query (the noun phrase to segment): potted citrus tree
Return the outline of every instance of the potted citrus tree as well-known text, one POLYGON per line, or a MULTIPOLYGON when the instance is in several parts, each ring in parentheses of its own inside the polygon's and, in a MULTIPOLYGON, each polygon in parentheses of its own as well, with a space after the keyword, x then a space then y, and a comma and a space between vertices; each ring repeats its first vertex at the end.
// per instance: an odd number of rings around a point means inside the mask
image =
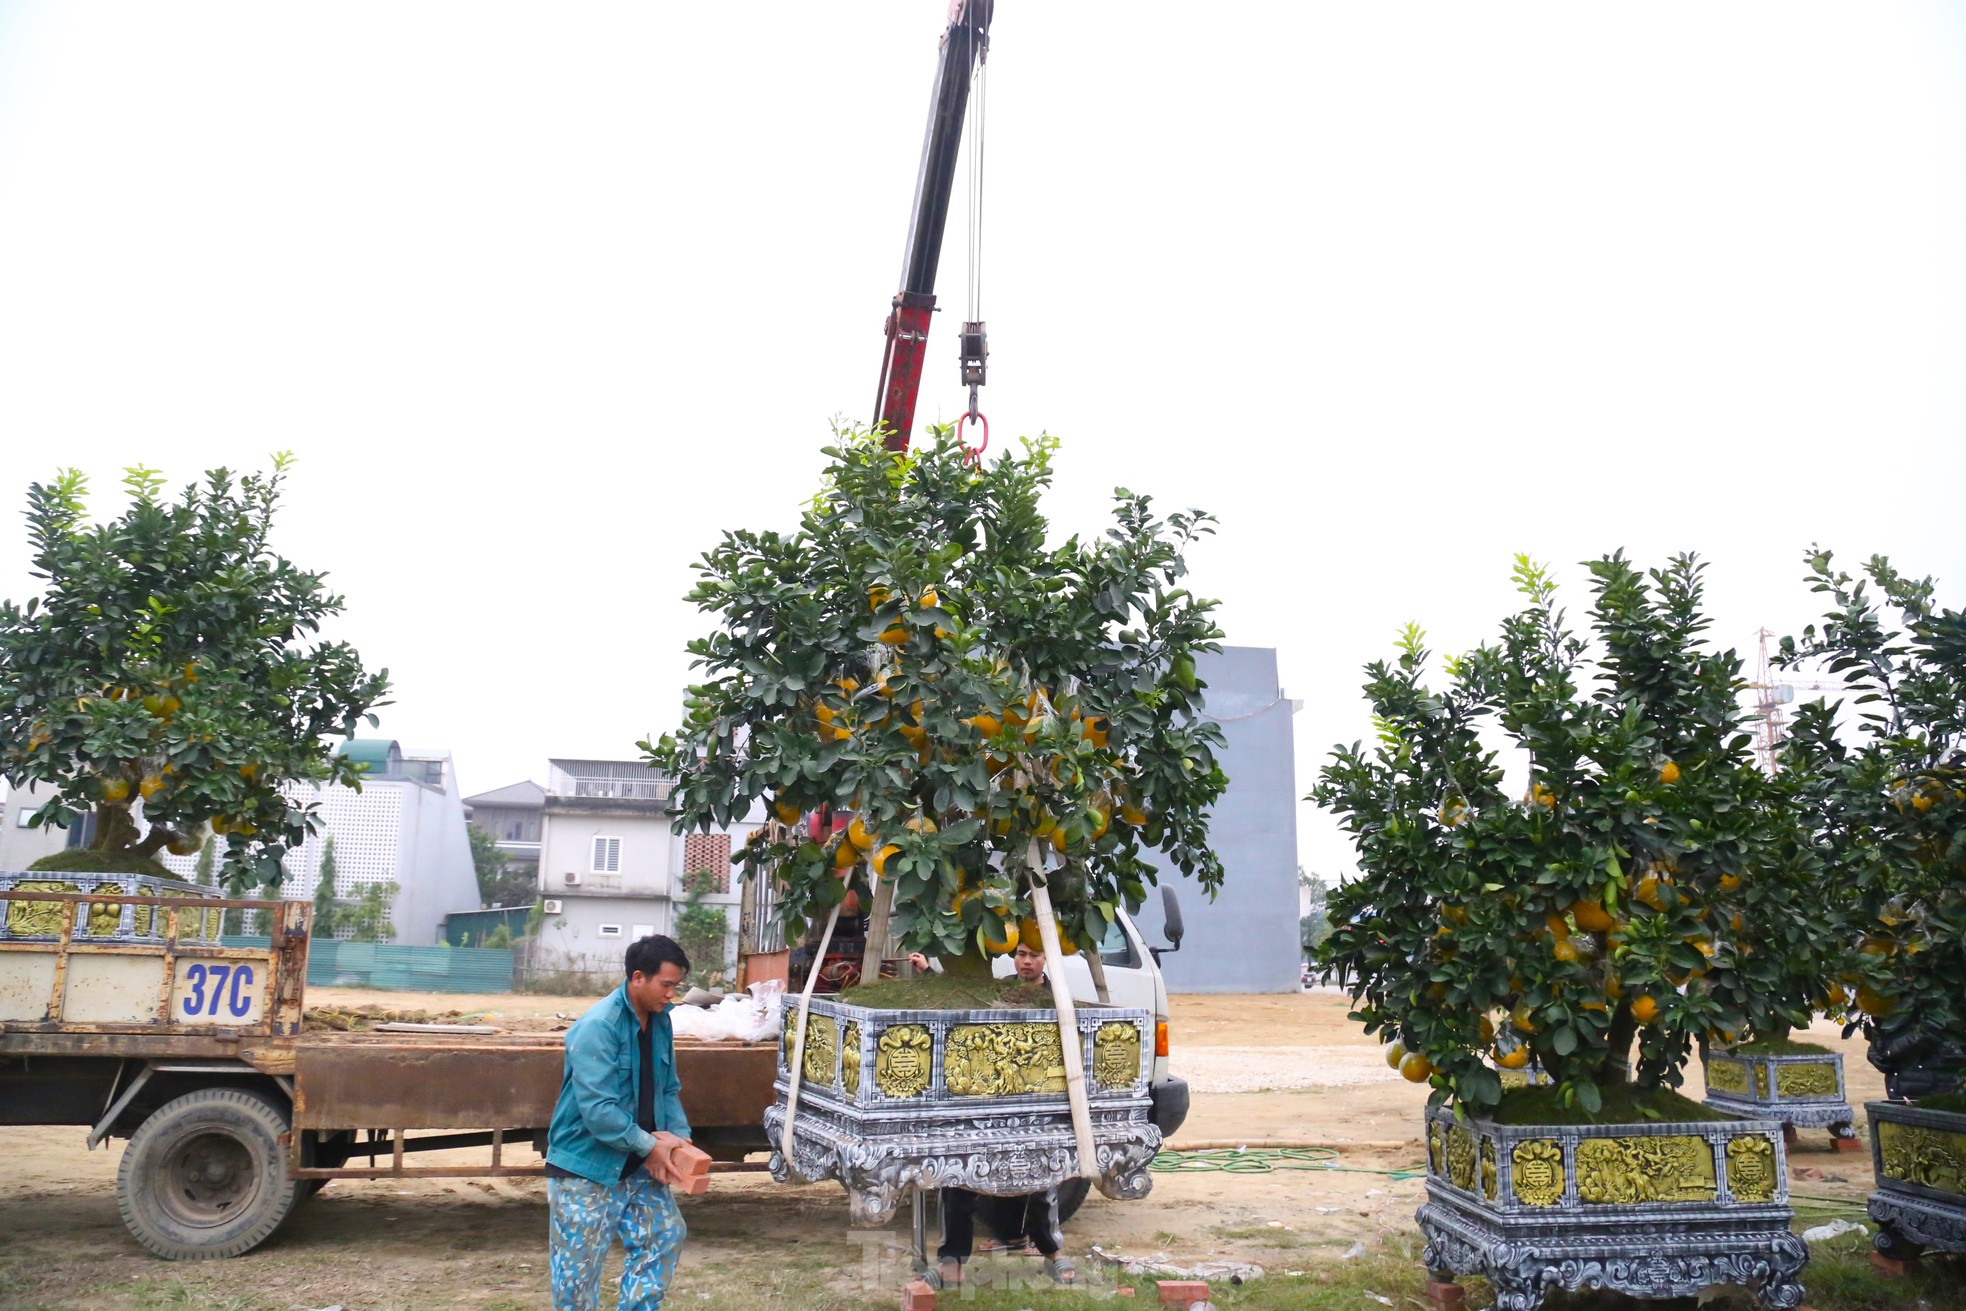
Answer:
POLYGON ((1212 521, 1200 513, 1156 515, 1147 497, 1119 491, 1112 527, 1098 539, 1050 544, 1039 498, 1051 480, 1053 440, 1026 443, 1023 455, 976 463, 945 429, 932 443, 899 454, 866 432, 845 433, 830 449, 821 489, 791 533, 735 531, 701 561, 692 600, 715 618, 714 631, 690 644, 704 678, 690 689, 682 731, 643 747, 671 777, 677 830, 727 823, 762 800, 783 821, 733 855, 745 878, 768 880, 792 941, 814 928, 823 951, 849 896, 887 923, 900 952, 938 958, 935 977, 866 983, 836 999, 806 997, 788 1010, 777 1103, 767 1117, 778 1178, 840 1178, 861 1221, 882 1221, 910 1186, 957 1186, 988 1193, 1021 1193, 1088 1175, 1113 1197, 1143 1195, 1160 1136, 1145 1114, 1155 1031, 1151 1014, 1114 1009, 1078 1012, 1054 968, 1049 992, 994 979, 990 960, 1026 940, 1051 955, 1096 951, 1119 907, 1137 908, 1164 867, 1194 876, 1212 894, 1223 872, 1207 843, 1206 809, 1226 784, 1214 756, 1220 730, 1203 718, 1194 657, 1217 646, 1211 604, 1186 590, 1184 550, 1212 521))
POLYGON ((1886 1074, 1889 1100, 1867 1104, 1878 1191, 1868 1201, 1880 1254, 1903 1258, 1929 1247, 1966 1252, 1966 954, 1966 614, 1937 607, 1933 583, 1899 575, 1882 556, 1872 558, 1858 577, 1834 568, 1831 553, 1817 549, 1809 557, 1811 587, 1834 602, 1822 625, 1782 644, 1783 663, 1826 664, 1853 693, 1847 705, 1817 703, 1799 708, 1782 759, 1801 783, 1826 869, 1823 893, 1842 923, 1829 1000, 1848 1010, 1869 1039, 1869 1059, 1886 1074))
POLYGON ((1376 744, 1337 749, 1312 794, 1355 838, 1359 874, 1333 891, 1324 962, 1352 992, 1355 1019, 1390 1042, 1401 1073, 1433 1088, 1426 1120, 1429 1200, 1419 1213, 1431 1279, 1485 1274, 1503 1306, 1534 1307, 1549 1287, 1602 1287, 1642 1296, 1682 1296, 1721 1283, 1752 1285, 1769 1306, 1796 1306, 1806 1250, 1791 1234, 1781 1124, 1720 1113, 1676 1092, 1695 1045, 1748 1039, 1770 1014, 1800 1020, 1791 998, 1766 996, 1765 945, 1746 941, 1737 918, 1784 895, 1768 868, 1794 858, 1794 843, 1740 732, 1738 659, 1702 645, 1700 565, 1686 556, 1646 575, 1616 554, 1590 564, 1595 594, 1587 636, 1568 629, 1547 571, 1519 557, 1516 579, 1527 600, 1492 643, 1446 663, 1446 687, 1425 686, 1428 655, 1415 628, 1402 636, 1397 660, 1368 667, 1376 744), (1505 1088, 1499 1068, 1539 1068, 1545 1083, 1505 1088))
MULTIPOLYGON (((17 786, 39 784, 48 799, 27 821, 35 827, 88 823, 86 841, 35 863, 39 878, 0 873, 0 888, 75 894, 210 895, 171 877, 159 854, 191 855, 212 844, 233 892, 283 881, 282 856, 316 828, 314 809, 285 790, 291 780, 354 782, 359 768, 335 750, 334 739, 353 732, 387 691, 387 674, 367 672, 348 644, 306 640, 343 608, 320 575, 274 554, 268 541, 289 459, 276 455, 272 472, 237 477, 218 469, 172 498, 152 469, 132 468, 123 482, 131 500, 120 515, 89 523, 85 479, 73 469, 29 489, 27 519, 41 594, 22 604, 0 601, 0 775, 17 786)), ((156 939, 167 927, 149 906, 91 902, 78 936, 156 939)), ((60 932, 62 902, 10 900, 0 936, 45 936, 60 932)), ((217 937, 221 912, 211 910, 200 928, 179 926, 185 939, 217 937)))

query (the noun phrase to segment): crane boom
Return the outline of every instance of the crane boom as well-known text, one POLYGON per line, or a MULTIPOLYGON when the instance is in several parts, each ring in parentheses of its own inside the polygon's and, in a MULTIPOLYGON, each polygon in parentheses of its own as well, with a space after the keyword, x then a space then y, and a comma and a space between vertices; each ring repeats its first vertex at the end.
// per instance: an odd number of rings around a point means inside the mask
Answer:
MULTIPOLYGON (((971 87, 976 66, 986 53, 994 0, 952 0, 941 45, 898 291, 893 298, 888 319, 875 422, 889 449, 906 450, 912 429, 935 300, 934 288, 971 87)), ((981 358, 976 363, 979 382, 981 358)))

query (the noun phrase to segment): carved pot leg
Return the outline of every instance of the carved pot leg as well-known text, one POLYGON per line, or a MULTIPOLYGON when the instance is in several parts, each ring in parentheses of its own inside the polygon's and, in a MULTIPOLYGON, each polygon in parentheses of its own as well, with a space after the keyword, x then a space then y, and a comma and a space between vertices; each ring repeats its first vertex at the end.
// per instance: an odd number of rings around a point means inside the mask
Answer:
POLYGON ((1768 1274, 1759 1283, 1755 1291, 1760 1304, 1778 1311, 1791 1311, 1802 1304, 1805 1291, 1799 1275, 1808 1262, 1808 1249, 1800 1239, 1786 1234, 1770 1252, 1768 1258, 1768 1274))
POLYGON ((1923 1245, 1907 1239, 1896 1226, 1887 1222, 1879 1222, 1878 1230, 1873 1239, 1873 1245, 1880 1255, 1897 1260, 1913 1260, 1922 1255, 1925 1250, 1923 1245))

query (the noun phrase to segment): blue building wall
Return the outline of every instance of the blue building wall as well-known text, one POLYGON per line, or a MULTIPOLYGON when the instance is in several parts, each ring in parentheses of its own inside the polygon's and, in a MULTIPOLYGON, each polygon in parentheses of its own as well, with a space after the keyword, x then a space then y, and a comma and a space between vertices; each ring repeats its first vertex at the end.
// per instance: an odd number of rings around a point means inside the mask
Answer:
MULTIPOLYGON (((1231 646, 1198 662, 1197 673, 1207 684, 1205 712, 1222 726, 1227 743, 1219 758, 1230 784, 1211 815, 1211 841, 1227 872, 1221 893, 1212 904, 1178 869, 1163 872, 1163 882, 1176 888, 1186 931, 1180 951, 1161 957, 1169 992, 1297 992, 1300 986, 1296 812, 1299 795, 1294 773, 1293 707, 1279 688, 1274 649, 1231 646)), ((1152 890, 1135 921, 1149 946, 1165 943, 1160 895, 1152 890)))

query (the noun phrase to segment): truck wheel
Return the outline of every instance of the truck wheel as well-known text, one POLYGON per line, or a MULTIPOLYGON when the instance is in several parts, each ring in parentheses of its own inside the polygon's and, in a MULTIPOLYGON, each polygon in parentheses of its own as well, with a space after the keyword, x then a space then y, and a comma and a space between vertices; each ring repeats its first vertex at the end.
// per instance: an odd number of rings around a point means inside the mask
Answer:
POLYGON ((117 1183, 119 1210, 128 1229, 143 1247, 166 1259, 233 1258, 266 1240, 294 1206, 298 1189, 287 1169, 281 1139, 288 1131, 287 1116, 267 1099, 252 1092, 230 1088, 209 1088, 186 1094, 163 1105, 137 1128, 121 1158, 117 1183))
POLYGON ((1061 1226, 1074 1215, 1089 1195, 1090 1181, 1083 1178, 1072 1178, 1057 1185, 1057 1204, 1058 1220, 1061 1226))

